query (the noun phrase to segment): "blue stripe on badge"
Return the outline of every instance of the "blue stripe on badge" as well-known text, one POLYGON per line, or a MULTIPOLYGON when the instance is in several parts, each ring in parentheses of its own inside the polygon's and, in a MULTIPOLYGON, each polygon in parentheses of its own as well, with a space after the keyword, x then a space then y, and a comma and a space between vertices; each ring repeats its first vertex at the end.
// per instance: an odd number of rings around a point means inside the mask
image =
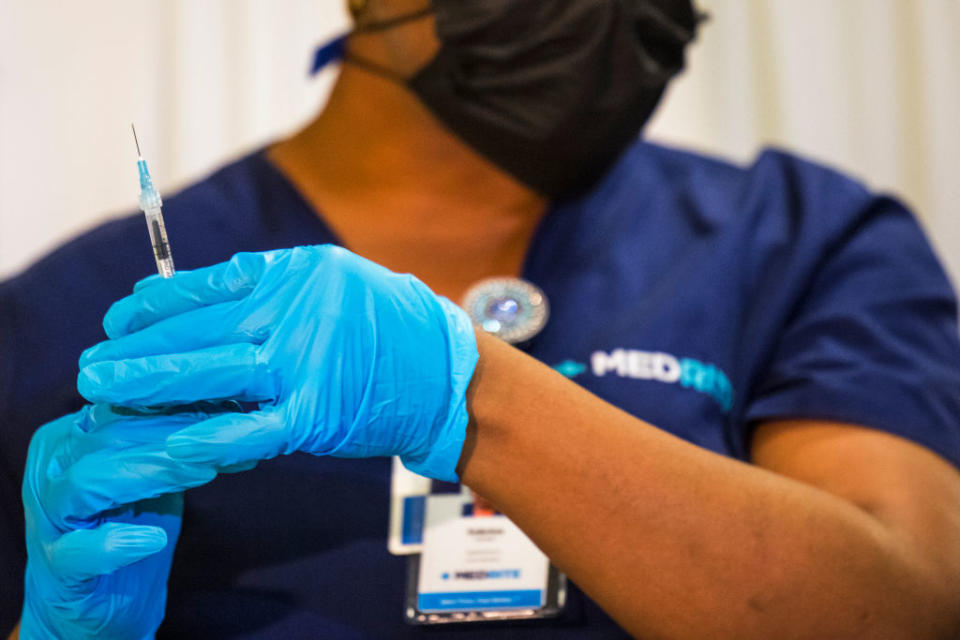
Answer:
POLYGON ((476 592, 424 593, 418 595, 418 609, 423 612, 438 611, 461 611, 487 609, 525 608, 542 606, 543 590, 531 590, 497 591, 476 592))
POLYGON ((423 540, 423 535, 426 500, 426 496, 421 495, 405 497, 403 503, 403 507, 401 539, 403 545, 422 544, 423 540))

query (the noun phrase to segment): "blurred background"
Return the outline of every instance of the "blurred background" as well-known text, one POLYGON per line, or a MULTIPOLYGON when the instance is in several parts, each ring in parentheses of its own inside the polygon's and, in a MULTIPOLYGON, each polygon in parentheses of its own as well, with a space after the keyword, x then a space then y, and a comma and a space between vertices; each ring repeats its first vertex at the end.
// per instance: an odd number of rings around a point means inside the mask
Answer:
MULTIPOLYGON (((167 196, 225 162, 299 128, 321 107, 335 70, 311 80, 306 73, 315 46, 348 27, 343 0, 45 0, 0 0, 0 278, 10 276, 66 239, 110 217, 135 210, 138 189, 130 121, 136 122, 143 152, 159 189, 167 196)), ((956 282, 960 282, 960 227, 955 218, 960 189, 960 0, 698 0, 699 8, 711 14, 690 54, 688 70, 674 85, 647 132, 647 137, 747 163, 766 144, 785 147, 859 177, 875 189, 896 193, 916 210, 956 282)))

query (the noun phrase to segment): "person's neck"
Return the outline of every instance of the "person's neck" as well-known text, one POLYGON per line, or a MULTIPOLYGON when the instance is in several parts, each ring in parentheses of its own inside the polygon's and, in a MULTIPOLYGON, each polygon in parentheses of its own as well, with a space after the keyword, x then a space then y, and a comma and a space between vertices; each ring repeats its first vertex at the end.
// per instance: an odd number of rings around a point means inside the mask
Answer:
POLYGON ((324 112, 302 132, 270 149, 268 156, 291 181, 348 248, 393 270, 414 273, 439 293, 457 300, 469 284, 488 275, 518 275, 533 232, 546 210, 546 199, 488 162, 443 127, 413 95, 397 83, 346 63, 324 112))

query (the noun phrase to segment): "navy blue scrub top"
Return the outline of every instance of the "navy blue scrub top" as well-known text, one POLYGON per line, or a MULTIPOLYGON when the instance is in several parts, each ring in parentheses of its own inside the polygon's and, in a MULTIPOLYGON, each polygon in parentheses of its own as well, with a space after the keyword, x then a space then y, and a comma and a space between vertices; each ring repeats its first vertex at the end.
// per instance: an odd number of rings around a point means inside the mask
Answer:
MULTIPOLYGON (((551 301, 552 319, 526 350, 606 400, 659 427, 713 451, 747 460, 751 425, 770 418, 808 417, 862 424, 909 438, 960 466, 960 352, 955 295, 915 220, 897 200, 873 195, 841 175, 777 151, 766 151, 747 169, 643 142, 631 147, 590 195, 553 206, 535 237, 524 268, 526 278, 542 287, 551 301)), ((390 467, 388 459, 350 460, 293 455, 262 463, 253 471, 225 476, 187 493, 183 531, 175 556, 162 638, 618 638, 627 635, 575 587, 563 619, 540 626, 422 629, 402 623, 406 560, 386 552, 390 467)), ((104 338, 100 322, 108 306, 155 269, 142 215, 112 221, 72 241, 0 287, 0 634, 10 630, 20 614, 25 557, 20 486, 28 440, 37 426, 82 406, 74 385, 80 351, 104 338)), ((177 267, 186 270, 226 260, 234 253, 337 241, 331 232, 261 152, 242 159, 167 201, 164 213, 177 267)))

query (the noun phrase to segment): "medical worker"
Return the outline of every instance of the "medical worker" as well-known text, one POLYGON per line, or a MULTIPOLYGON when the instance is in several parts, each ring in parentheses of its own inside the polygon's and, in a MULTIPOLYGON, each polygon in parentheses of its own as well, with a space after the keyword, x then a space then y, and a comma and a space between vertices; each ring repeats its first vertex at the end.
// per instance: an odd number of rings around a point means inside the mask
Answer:
POLYGON ((694 11, 684 0, 371 0, 352 3, 358 26, 346 43, 323 49, 320 62, 343 55, 342 71, 325 110, 302 132, 226 167, 168 201, 165 216, 180 273, 172 279, 146 278, 153 266, 138 216, 115 220, 69 243, 0 288, 0 625, 11 630, 21 616, 21 638, 147 638, 197 638, 911 638, 953 638, 960 630, 960 356, 955 295, 914 218, 895 199, 874 195, 842 175, 778 151, 765 151, 747 168, 636 140, 694 32, 694 11), (435 481, 462 481, 511 518, 572 581, 560 616, 524 622, 414 626, 403 623, 407 562, 386 551, 390 456, 435 481), (519 277, 540 287, 552 311, 540 331, 514 348, 483 331, 454 302, 489 275, 519 277))

